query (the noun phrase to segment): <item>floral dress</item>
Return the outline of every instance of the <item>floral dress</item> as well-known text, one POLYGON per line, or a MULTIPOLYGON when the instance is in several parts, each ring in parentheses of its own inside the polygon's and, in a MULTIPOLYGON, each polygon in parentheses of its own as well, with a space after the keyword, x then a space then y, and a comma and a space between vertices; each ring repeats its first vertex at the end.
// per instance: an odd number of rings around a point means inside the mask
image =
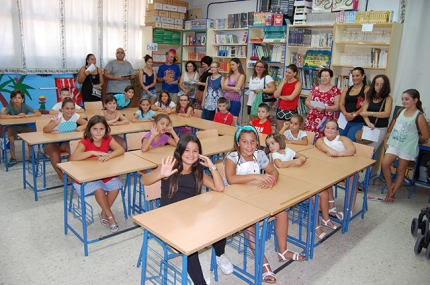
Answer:
MULTIPOLYGON (((310 131, 315 133, 315 139, 317 139, 324 136, 324 128, 327 121, 332 120, 336 118, 336 112, 321 112, 314 108, 309 110, 307 116, 304 129, 306 131, 310 131)), ((340 91, 337 87, 333 86, 326 92, 322 92, 319 88, 319 86, 314 86, 311 91, 312 92, 308 95, 313 97, 311 97, 311 101, 316 101, 324 103, 325 106, 333 106, 335 101, 335 97, 340 95, 340 91)))

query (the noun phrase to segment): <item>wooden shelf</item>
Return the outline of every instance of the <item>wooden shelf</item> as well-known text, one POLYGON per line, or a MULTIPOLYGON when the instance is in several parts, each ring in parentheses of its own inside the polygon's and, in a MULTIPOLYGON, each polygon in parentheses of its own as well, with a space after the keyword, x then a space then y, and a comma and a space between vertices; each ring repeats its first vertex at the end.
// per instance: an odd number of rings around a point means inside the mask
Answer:
POLYGON ((288 46, 288 48, 298 48, 313 49, 331 49, 331 47, 317 47, 301 46, 288 46))
POLYGON ((232 31, 244 31, 249 29, 247 28, 228 28, 226 29, 213 29, 214 32, 232 31))
POLYGON ((247 46, 247 43, 234 44, 228 43, 226 44, 211 44, 214 46, 247 46))
POLYGON ((199 44, 201 45, 183 45, 182 47, 186 48, 187 47, 194 47, 192 48, 197 47, 206 47, 206 45, 203 45, 199 44))
POLYGON ((338 41, 340 42, 336 42, 336 44, 353 45, 361 45, 378 46, 389 46, 389 43, 379 42, 352 42, 338 41))
POLYGON ((234 56, 230 57, 222 56, 211 56, 214 58, 236 58, 241 59, 245 59, 248 57, 240 57, 234 56))
MULTIPOLYGON (((335 67, 348 68, 353 68, 357 66, 349 66, 337 64, 332 64, 331 67, 335 67)), ((372 67, 360 66, 364 69, 375 70, 384 70, 387 68, 378 68, 372 67)))
POLYGON ((293 25, 289 26, 289 28, 320 28, 333 29, 333 25, 293 25))

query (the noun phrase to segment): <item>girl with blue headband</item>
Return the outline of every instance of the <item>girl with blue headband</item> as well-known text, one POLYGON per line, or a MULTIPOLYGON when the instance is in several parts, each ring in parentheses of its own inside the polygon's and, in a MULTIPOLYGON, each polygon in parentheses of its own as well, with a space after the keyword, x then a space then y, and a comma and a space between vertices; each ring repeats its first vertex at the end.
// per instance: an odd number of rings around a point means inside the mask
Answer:
MULTIPOLYGON (((259 186, 260 189, 270 189, 275 185, 279 175, 278 171, 270 161, 262 150, 259 150, 259 138, 258 133, 254 126, 248 125, 244 126, 239 126, 234 137, 234 151, 228 154, 225 163, 225 169, 226 179, 229 184, 244 184, 254 180, 260 181, 259 186), (261 174, 261 170, 265 170, 266 174, 261 174)), ((266 257, 264 257, 263 272, 263 281, 267 283, 276 283, 276 278, 270 267, 266 257)), ((253 251, 255 248, 255 229, 252 225, 244 231, 245 237, 249 242, 249 246, 253 251)), ((284 212, 276 214, 277 221, 276 225, 288 223, 288 215, 284 212)), ((282 239, 286 241, 286 236, 282 239)))

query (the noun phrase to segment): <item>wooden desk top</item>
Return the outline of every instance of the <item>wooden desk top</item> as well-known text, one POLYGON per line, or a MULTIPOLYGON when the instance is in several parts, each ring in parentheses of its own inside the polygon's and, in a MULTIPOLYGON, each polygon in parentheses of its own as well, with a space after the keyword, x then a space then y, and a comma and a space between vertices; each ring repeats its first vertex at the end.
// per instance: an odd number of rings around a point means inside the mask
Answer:
POLYGON ((330 157, 325 153, 315 147, 313 148, 307 149, 299 152, 304 156, 314 158, 323 161, 343 166, 352 167, 355 169, 355 172, 360 171, 376 163, 376 161, 369 158, 361 157, 357 156, 341 157, 330 157))
POLYGON ((108 177, 131 173, 137 171, 157 167, 154 163, 150 162, 130 153, 125 153, 124 155, 116 157, 105 162, 99 162, 96 158, 79 161, 70 161, 57 164, 60 169, 65 172, 76 181, 80 182, 80 183, 92 181, 108 177))
POLYGON ((287 144, 286 143, 286 147, 291 149, 292 150, 296 152, 301 152, 308 149, 312 149, 316 147, 310 144, 306 145, 287 144))
POLYGON ((147 131, 149 131, 153 123, 149 122, 138 122, 136 123, 132 123, 124 125, 112 126, 111 127, 111 135, 116 135, 120 134, 133 133, 147 131))
POLYGON ((189 255, 224 238, 261 220, 270 215, 268 212, 236 199, 222 193, 211 191, 179 202, 132 217, 135 222, 146 229, 171 246, 184 254, 189 255))
POLYGON ((312 196, 324 188, 322 187, 286 176, 281 175, 278 180, 277 184, 271 189, 259 189, 258 186, 261 181, 254 181, 244 184, 237 184, 231 185, 225 188, 224 193, 237 199, 269 212, 272 216, 312 196))
POLYGON ((226 136, 221 136, 210 138, 208 138, 200 140, 202 147, 202 154, 206 156, 223 153, 224 152, 228 152, 233 150, 234 140, 233 136, 225 135, 226 136))
POLYGON ((187 124, 188 126, 204 130, 213 129, 217 129, 219 134, 222 135, 227 135, 234 136, 235 133, 237 129, 235 126, 231 126, 199 118, 190 118, 186 119, 188 120, 187 124))
POLYGON ((26 118, 20 118, 2 119, 0 117, 0 125, 6 126, 11 125, 29 124, 34 123, 39 120, 50 120, 52 116, 53 115, 43 115, 39 116, 26 118))
POLYGON ((34 132, 30 133, 21 133, 17 135, 24 141, 30 145, 34 145, 48 143, 52 143, 57 142, 75 140, 84 138, 83 137, 83 132, 73 132, 61 133, 57 132, 51 133, 37 132, 34 132))
POLYGON ((306 182, 320 186, 322 188, 326 188, 341 181, 358 171, 353 167, 337 164, 330 163, 322 160, 317 159, 312 157, 308 157, 306 162, 300 167, 280 168, 278 170, 281 175, 290 177, 306 182))
POLYGON ((142 152, 141 150, 130 151, 129 153, 130 153, 144 159, 156 164, 156 166, 161 165, 161 162, 163 158, 174 155, 175 147, 168 145, 169 146, 165 146, 153 148, 146 152, 142 152))

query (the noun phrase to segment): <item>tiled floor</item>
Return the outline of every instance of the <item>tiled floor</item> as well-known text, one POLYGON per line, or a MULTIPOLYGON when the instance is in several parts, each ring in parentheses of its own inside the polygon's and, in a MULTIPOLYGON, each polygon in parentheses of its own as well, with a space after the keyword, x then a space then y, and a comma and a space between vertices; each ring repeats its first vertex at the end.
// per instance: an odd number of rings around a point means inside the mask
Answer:
MULTIPOLYGON (((135 267, 142 241, 142 229, 136 229, 89 246, 89 257, 84 257, 82 243, 72 234, 64 235, 63 224, 63 196, 62 187, 41 194, 38 202, 34 202, 34 196, 31 190, 22 188, 22 164, 16 164, 6 174, 4 165, 0 165, 0 284, 10 285, 23 284, 140 284, 140 270, 135 267)), ((415 238, 410 235, 410 225, 412 218, 417 217, 421 208, 428 206, 429 188, 419 187, 413 198, 408 200, 406 191, 401 189, 394 204, 389 205, 376 201, 369 201, 369 209, 364 220, 357 219, 352 222, 348 233, 343 235, 339 232, 316 248, 314 259, 307 262, 294 262, 276 275, 280 284, 428 284, 430 277, 429 268, 430 260, 426 260, 424 253, 415 256, 414 251, 415 238)), ((211 280, 211 284, 216 284, 209 270, 210 251, 206 250, 200 256, 205 275, 211 280)), ((266 254, 273 268, 279 266, 272 239, 266 245, 266 254)), ((132 221, 124 221, 120 199, 115 204, 115 213, 121 228, 132 225, 132 221)), ((91 236, 107 235, 109 231, 96 221, 88 228, 91 236)), ((220 276, 219 284, 244 284, 237 276, 220 276)), ((233 261, 238 261, 241 257, 232 248, 227 247, 226 251, 233 261)), ((59 184, 50 167, 48 178, 49 185, 59 184)), ((370 194, 381 197, 379 185, 371 187, 370 194)), ((95 201, 91 201, 95 213, 99 211, 95 201)), ((338 208, 343 205, 340 197, 337 202, 338 208)), ((363 194, 358 194, 357 202, 361 200, 363 194)), ((293 232, 295 226, 290 226, 293 232)))

